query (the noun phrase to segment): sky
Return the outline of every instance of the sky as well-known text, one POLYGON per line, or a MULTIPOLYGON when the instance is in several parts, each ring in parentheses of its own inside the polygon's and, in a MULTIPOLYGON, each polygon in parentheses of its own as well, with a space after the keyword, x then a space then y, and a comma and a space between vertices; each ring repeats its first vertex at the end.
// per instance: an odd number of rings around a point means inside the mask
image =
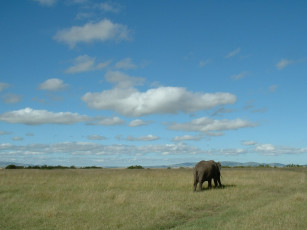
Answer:
POLYGON ((197 0, 193 1, 137 0, 115 1, 80 0, 12 0, 0 2, 0 161, 39 165, 112 166, 140 165, 144 166, 167 165, 204 160, 296 164, 307 164, 307 103, 307 26, 306 1, 229 1, 197 0))

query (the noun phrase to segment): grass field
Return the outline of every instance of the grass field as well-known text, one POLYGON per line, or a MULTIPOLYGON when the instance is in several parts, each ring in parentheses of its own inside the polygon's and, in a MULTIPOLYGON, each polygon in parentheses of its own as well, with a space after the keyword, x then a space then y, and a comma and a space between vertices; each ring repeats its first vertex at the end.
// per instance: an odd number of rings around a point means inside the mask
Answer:
POLYGON ((192 191, 193 176, 192 169, 146 169, 142 170, 112 169, 82 170, 83 169, 53 170, 0 170, 0 229, 124 229, 177 229, 287 229, 307 229, 307 168, 271 168, 265 169, 247 168, 245 169, 222 169, 222 183, 226 185, 224 189, 214 189, 197 192, 192 191))

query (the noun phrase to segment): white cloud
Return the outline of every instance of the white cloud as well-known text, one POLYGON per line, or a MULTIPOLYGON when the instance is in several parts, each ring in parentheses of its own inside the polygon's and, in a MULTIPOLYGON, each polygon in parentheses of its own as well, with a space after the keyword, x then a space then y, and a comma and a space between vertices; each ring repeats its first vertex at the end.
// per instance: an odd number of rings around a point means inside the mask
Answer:
POLYGON ((290 64, 291 64, 295 61, 291 60, 283 59, 277 63, 276 66, 277 69, 280 70, 286 67, 290 64))
POLYGON ((245 76, 249 73, 245 71, 241 72, 240 74, 234 75, 231 77, 231 79, 236 80, 243 79, 245 77, 247 77, 245 76))
POLYGON ((257 151, 262 152, 262 151, 264 152, 271 151, 275 150, 275 147, 271 144, 259 144, 261 145, 257 145, 256 150, 257 151))
POLYGON ((34 110, 30 108, 26 108, 24 109, 7 112, 0 114, 0 121, 2 121, 10 123, 17 123, 29 125, 53 124, 71 124, 79 122, 83 122, 91 119, 89 117, 84 115, 80 115, 76 113, 66 112, 61 112, 55 113, 44 110, 34 110))
POLYGON ((25 139, 22 137, 16 136, 11 139, 14 141, 21 141, 25 139))
POLYGON ((1 92, 5 89, 9 87, 9 84, 4 82, 0 82, 0 92, 1 92))
POLYGON ((127 137, 127 140, 130 141, 154 141, 160 139, 160 138, 151 134, 150 134, 146 136, 137 137, 133 137, 131 136, 127 137))
POLYGON ((132 164, 129 160, 128 156, 138 156, 138 160, 141 162, 146 162, 151 156, 156 155, 155 157, 151 158, 150 164, 152 164, 152 160, 160 163, 166 158, 160 159, 162 158, 157 156, 183 156, 179 159, 189 162, 189 161, 201 158, 214 158, 214 156, 231 156, 242 155, 250 153, 257 153, 265 155, 270 155, 277 156, 283 154, 302 154, 307 153, 307 148, 296 148, 285 146, 274 147, 272 153, 272 148, 268 151, 265 147, 257 150, 250 148, 243 149, 239 148, 208 149, 204 150, 184 143, 179 143, 160 145, 151 145, 147 144, 143 145, 104 145, 100 143, 86 142, 61 142, 63 143, 47 144, 16 145, 7 143, 0 143, 0 148, 2 160, 11 159, 13 158, 26 160, 28 163, 35 164, 47 163, 67 165, 75 164, 83 166, 92 161, 89 159, 95 159, 95 162, 102 161, 107 165, 121 165, 132 164), (55 154, 65 154, 70 161, 67 161, 57 158, 55 154), (73 164, 72 159, 78 159, 73 164))
POLYGON ((109 71, 105 74, 105 78, 108 82, 116 85, 116 87, 121 88, 130 88, 134 86, 141 85, 144 83, 145 79, 140 77, 136 77, 130 76, 122 72, 118 71, 109 71))
POLYGON ((210 115, 213 116, 219 116, 220 114, 231 113, 233 112, 233 109, 229 108, 226 108, 222 107, 220 108, 219 108, 210 115))
POLYGON ((105 3, 100 3, 95 5, 94 7, 103 11, 104 12, 118 13, 121 9, 121 6, 118 4, 110 2, 103 2, 105 3))
POLYGON ((119 41, 126 40, 130 40, 131 34, 127 27, 127 26, 115 23, 107 19, 104 19, 97 23, 88 23, 82 26, 74 26, 71 28, 58 31, 54 37, 55 41, 67 43, 70 47, 74 47, 78 43, 82 42, 89 43, 95 41, 106 42, 104 41, 113 40, 119 41))
POLYGON ((238 54, 241 50, 239 47, 238 49, 237 49, 233 51, 232 51, 225 56, 225 58, 230 58, 238 54))
POLYGON ((112 110, 127 116, 142 116, 152 114, 168 114, 182 112, 188 113, 212 108, 219 105, 232 104, 236 102, 236 96, 229 93, 195 93, 188 91, 184 88, 176 87, 158 87, 160 88, 150 89, 145 92, 140 92, 133 88, 122 89, 116 88, 109 90, 94 93, 88 92, 81 99, 91 108, 102 110, 112 110))
POLYGON ((147 125, 153 122, 151 121, 145 121, 138 119, 131 121, 129 124, 130 127, 135 127, 147 125))
POLYGON ((258 144, 254 141, 242 141, 242 145, 249 146, 255 145, 258 144))
POLYGON ((0 135, 7 135, 11 134, 11 132, 3 131, 0 130, 0 135))
POLYGON ((92 135, 88 136, 88 139, 91 140, 105 140, 106 138, 106 137, 99 135, 92 135))
POLYGON ((83 4, 87 2, 89 0, 70 0, 72 3, 77 4, 83 4))
POLYGON ((47 6, 52 6, 58 1, 56 0, 32 0, 35 1, 42 5, 47 6))
POLYGON ((125 70, 138 68, 137 67, 132 61, 131 58, 127 58, 125 59, 124 59, 116 63, 115 66, 116 69, 123 69, 125 70))
POLYGON ((253 152, 267 156, 276 156, 288 154, 298 154, 307 153, 307 148, 299 148, 288 146, 278 146, 271 144, 261 144, 254 141, 242 141, 242 145, 249 146, 248 152, 253 152))
POLYGON ((6 104, 15 104, 21 101, 22 101, 22 96, 16 94, 10 93, 8 93, 6 94, 1 97, 3 102, 6 104))
POLYGON ((269 92, 276 92, 276 91, 278 87, 278 85, 271 85, 269 88, 269 92))
POLYGON ((260 108, 256 109, 250 111, 253 113, 263 113, 267 112, 267 108, 265 107, 261 107, 263 108, 260 108))
POLYGON ((234 155, 232 156, 244 154, 248 153, 248 150, 239 148, 229 148, 227 149, 211 150, 210 150, 211 152, 215 151, 215 154, 226 155, 226 156, 229 155, 234 155))
POLYGON ((93 12, 81 12, 77 13, 77 14, 75 18, 77 20, 81 20, 90 18, 95 16, 95 13, 93 12))
POLYGON ((146 145, 142 146, 126 145, 103 145, 99 143, 85 142, 61 142, 63 143, 49 144, 41 144, 19 145, 15 145, 3 143, 0 143, 0 149, 4 156, 4 152, 5 153, 11 156, 30 155, 41 155, 67 153, 71 154, 75 157, 85 155, 95 155, 114 156, 117 158, 121 155, 139 155, 148 154, 171 155, 185 155, 202 154, 206 152, 198 148, 181 143, 161 145, 146 145))
POLYGON ((125 123, 123 120, 118 117, 114 116, 116 117, 105 117, 99 118, 99 120, 97 124, 100 125, 108 126, 121 125, 125 123))
POLYGON ((203 67, 208 65, 211 61, 211 59, 207 59, 205 60, 201 60, 199 63, 199 67, 203 67))
POLYGON ((209 131, 209 136, 211 132, 219 131, 232 130, 236 130, 240 128, 253 127, 257 126, 256 125, 256 124, 251 122, 240 119, 230 120, 225 119, 223 120, 214 120, 206 117, 202 117, 191 121, 192 122, 180 123, 172 123, 168 125, 168 128, 172 130, 179 130, 188 131, 201 132, 207 134, 209 131))
POLYGON ((65 84, 64 84, 63 80, 56 78, 53 78, 49 79, 39 85, 39 89, 41 90, 56 91, 64 89, 69 85, 65 84))
POLYGON ((192 140, 194 141, 198 141, 202 139, 202 136, 200 135, 195 136, 189 135, 185 135, 183 136, 177 136, 173 138, 173 141, 188 141, 192 140))
POLYGON ((65 70, 65 73, 73 74, 76 73, 84 72, 102 69, 106 67, 110 64, 110 61, 103 62, 96 64, 95 61, 96 58, 92 57, 90 57, 87 55, 81 55, 83 56, 79 56, 73 60, 74 64, 72 66, 65 70))
POLYGON ((307 148, 298 148, 287 146, 275 146, 272 144, 257 144, 254 150, 256 152, 265 155, 271 156, 275 156, 287 154, 296 154, 307 153, 307 148))

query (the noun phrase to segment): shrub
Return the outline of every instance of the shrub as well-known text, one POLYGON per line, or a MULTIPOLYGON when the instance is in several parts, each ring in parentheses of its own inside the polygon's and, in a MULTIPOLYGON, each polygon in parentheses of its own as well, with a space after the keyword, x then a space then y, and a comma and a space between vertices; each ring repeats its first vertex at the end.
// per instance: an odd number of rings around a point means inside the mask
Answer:
POLYGON ((134 166, 130 166, 126 169, 145 169, 140 165, 136 165, 134 166))
POLYGON ((22 169, 25 167, 21 166, 17 166, 13 164, 6 166, 5 169, 22 169))

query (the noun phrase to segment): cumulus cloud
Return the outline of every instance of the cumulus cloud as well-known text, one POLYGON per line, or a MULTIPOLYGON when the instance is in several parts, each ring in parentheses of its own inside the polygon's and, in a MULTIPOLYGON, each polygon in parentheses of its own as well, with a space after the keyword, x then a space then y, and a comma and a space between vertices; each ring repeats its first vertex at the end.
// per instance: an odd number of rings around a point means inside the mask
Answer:
POLYGON ((21 141, 25 139, 22 137, 16 136, 11 139, 14 141, 21 141))
POLYGON ((198 141, 202 139, 202 136, 200 135, 195 136, 191 135, 186 135, 182 136, 177 136, 173 138, 173 141, 198 141))
POLYGON ((3 131, 0 130, 0 135, 7 135, 11 134, 11 132, 3 131))
POLYGON ((88 136, 88 139, 91 140, 105 140, 106 138, 106 137, 99 135, 92 135, 88 136))
POLYGON ((131 136, 127 137, 127 140, 130 141, 154 141, 160 139, 160 138, 151 134, 150 134, 146 136, 137 137, 133 137, 131 136))
MULTIPOLYGON (((138 159, 145 162, 148 157, 153 155, 168 156, 182 156, 181 160, 185 159, 187 161, 201 157, 202 158, 207 156, 209 158, 220 155, 225 156, 233 156, 242 155, 250 153, 257 153, 265 155, 298 154, 302 154, 307 153, 307 148, 295 148, 287 146, 262 147, 257 150, 253 147, 244 149, 240 148, 236 148, 208 149, 204 150, 194 146, 179 142, 178 143, 159 145, 148 144, 142 145, 104 145, 100 143, 86 142, 61 142, 63 143, 47 144, 38 144, 18 145, 6 143, 0 143, 0 148, 2 159, 3 160, 14 158, 15 159, 23 159, 27 158, 29 163, 35 164, 43 162, 54 162, 54 164, 60 164, 63 162, 68 165, 72 164, 71 159, 81 159, 76 163, 84 166, 85 162, 89 159, 95 159, 110 165, 121 165, 126 163, 129 156, 139 156, 138 159), (66 154, 73 157, 66 161, 57 157, 53 154, 66 154), (40 162, 36 162, 38 158, 40 162)), ((163 159, 159 159, 160 164, 163 159)))
MULTIPOLYGON (((91 18, 95 19, 100 17, 99 16, 102 14, 113 13, 118 13, 122 10, 122 6, 120 4, 113 2, 104 2, 100 3, 96 3, 98 4, 93 3, 87 4, 82 8, 83 12, 79 12, 75 18, 80 20, 83 19, 91 18)), ((77 3, 85 3, 89 0, 73 0, 77 3)))
POLYGON ((107 19, 104 19, 97 23, 88 23, 82 26, 74 26, 71 28, 58 31, 54 37, 56 41, 65 43, 69 45, 70 47, 74 47, 77 43, 83 42, 88 43, 96 41, 105 42, 109 40, 117 40, 115 41, 129 40, 131 36, 131 32, 128 30, 127 26, 115 23, 107 19))
POLYGON ((305 153, 307 152, 307 148, 298 148, 287 146, 276 146, 272 144, 257 144, 254 150, 254 151, 264 155, 273 156, 275 156, 287 154, 298 154, 305 153))
POLYGON ((234 155, 232 156, 244 154, 248 153, 248 150, 240 148, 224 148, 226 149, 210 150, 209 149, 208 154, 209 152, 221 155, 234 155))
POLYGON ((248 146, 252 146, 258 144, 254 141, 242 141, 242 145, 248 146))
POLYGON ((32 0, 36 2, 37 2, 42 5, 45 6, 52 6, 58 1, 56 0, 32 0))
POLYGON ((276 91, 278 87, 278 85, 271 85, 269 88, 269 92, 276 92, 276 91))
POLYGON ((268 156, 276 156, 288 154, 298 154, 307 153, 307 148, 298 148, 290 146, 277 146, 272 144, 266 143, 265 144, 254 142, 256 141, 242 141, 242 145, 248 146, 249 147, 248 151, 250 152, 254 152, 260 154, 268 156))
POLYGON ((122 72, 118 71, 108 71, 105 75, 105 76, 106 81, 115 85, 115 87, 122 88, 130 88, 138 85, 142 85, 144 83, 145 79, 140 77, 136 77, 130 76, 122 72))
POLYGON ((147 125, 153 122, 151 121, 145 121, 138 119, 131 121, 129 124, 130 127, 135 127, 147 125))
POLYGON ((66 112, 61 112, 55 113, 44 110, 35 110, 31 108, 26 108, 24 109, 7 112, 0 114, 0 121, 2 121, 10 123, 16 123, 30 125, 53 124, 73 124, 75 123, 82 122, 90 120, 90 118, 89 117, 84 115, 80 115, 76 113, 66 112))
POLYGON ((288 66, 288 65, 293 63, 294 61, 293 60, 284 59, 280 60, 276 65, 276 68, 279 70, 283 69, 288 66))
POLYGON ((219 108, 210 115, 215 116, 219 116, 221 114, 232 113, 233 111, 234 110, 230 108, 226 108, 222 107, 220 108, 219 108))
POLYGON ((21 101, 22 101, 22 96, 16 94, 10 93, 8 93, 6 94, 1 97, 3 102, 6 104, 15 104, 21 101))
POLYGON ((162 155, 178 155, 182 154, 184 155, 203 154, 204 151, 196 147, 187 145, 182 143, 171 144, 161 145, 146 145, 142 146, 128 145, 104 145, 99 143, 85 142, 61 142, 63 143, 47 144, 41 144, 19 145, 8 144, 4 143, 0 143, 0 149, 4 156, 4 152, 5 153, 11 156, 26 155, 43 155, 52 154, 69 153, 74 156, 91 155, 104 155, 115 156, 117 157, 121 155, 125 156, 130 155, 157 154, 162 155))
POLYGON ((236 80, 242 79, 245 78, 248 73, 249 72, 244 71, 236 75, 231 76, 231 79, 236 80))
POLYGON ((39 85, 39 89, 42 90, 52 91, 56 91, 64 89, 69 85, 65 84, 64 84, 63 80, 56 78, 52 78, 50 79, 49 79, 39 85))
POLYGON ((205 60, 201 60, 199 63, 199 67, 204 67, 208 65, 211 61, 211 59, 207 59, 205 60))
POLYGON ((92 57, 89 57, 88 55, 81 55, 74 59, 73 64, 72 66, 65 70, 65 73, 73 74, 83 72, 92 71, 102 69, 107 67, 110 63, 110 61, 103 62, 96 64, 96 58, 92 57))
POLYGON ((98 118, 98 122, 96 123, 97 125, 112 126, 117 125, 121 125, 125 123, 121 118, 115 116, 113 117, 104 117, 98 118))
POLYGON ((206 134, 212 132, 230 130, 236 130, 242 128, 250 127, 254 127, 258 125, 257 124, 247 121, 241 119, 229 120, 226 119, 222 120, 214 120, 206 117, 202 117, 191 121, 192 122, 180 123, 172 123, 168 125, 168 128, 172 130, 176 130, 191 131, 204 133, 206 134))
POLYGON ((150 89, 145 92, 140 92, 133 88, 120 89, 116 88, 100 92, 93 93, 89 92, 84 95, 82 99, 90 108, 102 110, 112 110, 127 116, 136 116, 136 117, 153 114, 169 114, 181 112, 189 113, 192 112, 209 109, 219 105, 232 104, 236 102, 236 96, 229 93, 195 93, 188 91, 184 88, 178 87, 160 87, 158 88, 150 89))
POLYGON ((9 87, 9 84, 4 82, 0 82, 0 92, 1 92, 5 89, 9 87))
POLYGON ((117 13, 120 12, 121 8, 121 6, 119 4, 111 2, 105 2, 103 3, 96 4, 95 3, 94 8, 102 10, 102 11, 107 13, 109 12, 113 13, 117 13))
POLYGON ((241 50, 240 48, 235 49, 237 50, 232 51, 225 56, 225 58, 230 58, 238 54, 241 50))
POLYGON ((131 58, 127 58, 125 59, 124 59, 116 63, 114 67, 117 69, 123 69, 125 70, 138 68, 137 67, 132 61, 131 58))

